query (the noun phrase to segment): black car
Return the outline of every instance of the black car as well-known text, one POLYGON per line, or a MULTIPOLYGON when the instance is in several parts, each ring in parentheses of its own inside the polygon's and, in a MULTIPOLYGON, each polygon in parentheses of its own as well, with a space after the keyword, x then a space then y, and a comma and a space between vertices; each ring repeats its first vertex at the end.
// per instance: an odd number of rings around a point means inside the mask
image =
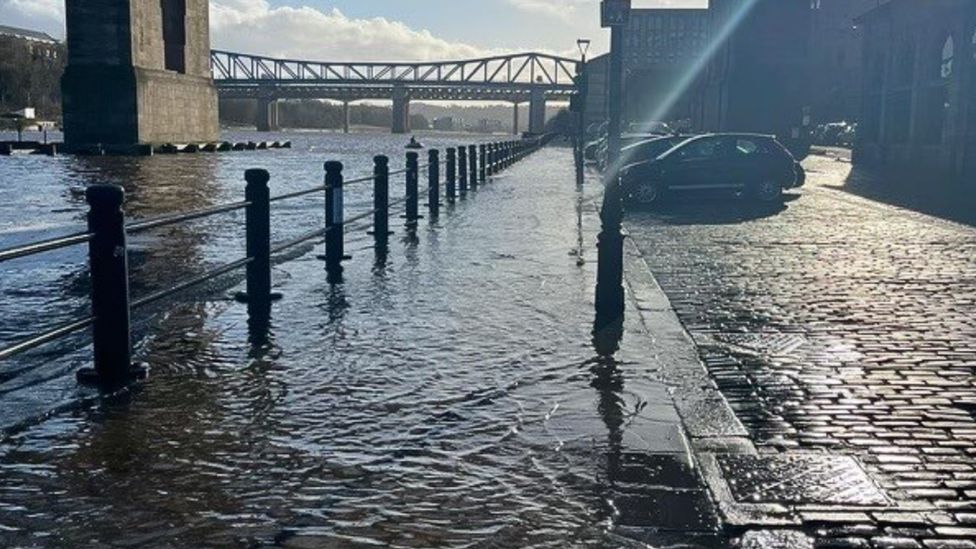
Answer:
POLYGON ((772 136, 753 134, 707 134, 688 139, 654 158, 627 164, 621 172, 622 184, 630 201, 644 205, 656 203, 667 193, 677 191, 726 190, 741 192, 760 202, 770 203, 782 200, 782 190, 801 186, 806 178, 803 169, 787 149, 772 136))

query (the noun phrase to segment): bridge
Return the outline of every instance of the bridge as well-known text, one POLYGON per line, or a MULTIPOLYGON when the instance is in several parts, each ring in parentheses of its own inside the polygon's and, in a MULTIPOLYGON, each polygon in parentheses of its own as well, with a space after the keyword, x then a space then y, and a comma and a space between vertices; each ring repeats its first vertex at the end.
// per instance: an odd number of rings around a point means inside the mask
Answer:
POLYGON ((510 102, 514 108, 514 128, 518 128, 519 105, 529 103, 529 133, 541 133, 544 129, 547 100, 567 100, 577 91, 574 79, 579 67, 576 60, 538 53, 525 53, 455 61, 416 63, 381 63, 331 62, 282 59, 217 50, 212 50, 210 56, 212 75, 220 97, 258 100, 258 130, 271 131, 278 127, 277 102, 284 99, 326 99, 342 102, 346 120, 343 128, 348 132, 350 102, 364 100, 393 100, 392 133, 410 132, 409 109, 411 100, 475 101, 510 102))

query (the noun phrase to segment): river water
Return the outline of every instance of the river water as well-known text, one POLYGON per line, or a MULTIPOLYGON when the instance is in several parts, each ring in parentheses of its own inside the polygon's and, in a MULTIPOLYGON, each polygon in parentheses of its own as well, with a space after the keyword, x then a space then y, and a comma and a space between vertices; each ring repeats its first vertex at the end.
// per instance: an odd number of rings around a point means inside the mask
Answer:
MULTIPOLYGON (((238 276, 135 315, 137 356, 152 367, 150 380, 123 398, 82 404, 92 395, 76 385, 72 373, 90 359, 87 333, 0 365, 0 397, 5 435, 0 445, 0 545, 15 547, 621 547, 624 541, 608 541, 615 514, 607 471, 635 429, 646 440, 674 434, 646 417, 656 410, 629 381, 602 373, 591 344, 593 264, 577 265, 577 246, 584 241, 583 259, 592 259, 593 215, 579 217, 568 152, 548 150, 537 154, 409 235, 395 218, 389 257, 377 258, 364 231, 349 231, 345 284, 327 285, 318 248, 307 248, 274 268, 276 288, 285 298, 275 305, 271 330, 256 341, 244 307, 226 297, 241 284, 238 276)), ((86 212, 82 191, 88 183, 119 183, 127 189, 127 214, 137 219, 241 200, 245 168, 269 168, 274 194, 321 184, 323 160, 344 160, 349 177, 370 171, 372 154, 388 153, 401 165, 403 138, 381 135, 280 134, 272 138, 293 140, 294 150, 135 158, 1 157, 0 247, 75 230, 86 212)), ((87 312, 84 248, 2 264, 0 346, 87 312)), ((141 236, 132 242, 133 294, 137 297, 244 254, 240 214, 230 214, 141 236)), ((322 225, 322 198, 317 196, 273 207, 275 241, 322 225)), ((369 187, 349 187, 349 216, 368 208, 369 187)), ((439 147, 459 142, 457 137, 425 136, 426 144, 439 147)), ((403 195, 397 179, 392 196, 403 195)))

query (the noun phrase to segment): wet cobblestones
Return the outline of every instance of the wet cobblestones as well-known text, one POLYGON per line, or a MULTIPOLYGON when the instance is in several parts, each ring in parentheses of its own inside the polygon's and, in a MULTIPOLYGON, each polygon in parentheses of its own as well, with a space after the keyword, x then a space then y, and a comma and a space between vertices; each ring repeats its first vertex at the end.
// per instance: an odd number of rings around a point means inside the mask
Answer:
POLYGON ((810 451, 856 456, 894 504, 891 511, 801 517, 817 538, 817 548, 976 548, 976 317, 976 229, 858 197, 841 190, 851 165, 822 157, 810 157, 808 189, 789 199, 783 212, 756 211, 746 204, 715 200, 678 202, 656 212, 638 212, 629 215, 628 229, 679 316, 698 344, 702 360, 761 452, 810 451))

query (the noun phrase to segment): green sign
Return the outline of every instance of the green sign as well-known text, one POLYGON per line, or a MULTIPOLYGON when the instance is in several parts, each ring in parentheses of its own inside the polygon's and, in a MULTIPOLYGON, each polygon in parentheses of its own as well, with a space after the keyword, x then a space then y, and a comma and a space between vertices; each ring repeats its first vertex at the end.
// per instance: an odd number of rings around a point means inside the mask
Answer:
POLYGON ((606 27, 623 26, 627 25, 630 19, 631 7, 631 0, 603 0, 601 7, 601 26, 606 27))

